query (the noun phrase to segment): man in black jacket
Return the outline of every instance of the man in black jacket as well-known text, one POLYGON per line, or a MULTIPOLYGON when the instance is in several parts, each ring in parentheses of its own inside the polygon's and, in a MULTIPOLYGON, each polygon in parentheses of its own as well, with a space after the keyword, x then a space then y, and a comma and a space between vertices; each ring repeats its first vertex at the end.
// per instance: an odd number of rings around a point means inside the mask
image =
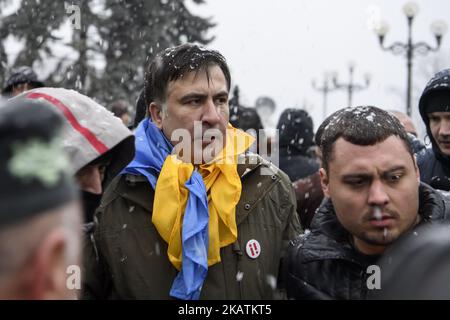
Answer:
POLYGON ((399 121, 391 114, 375 107, 357 107, 339 111, 330 116, 329 123, 321 134, 320 145, 323 161, 320 171, 322 188, 328 200, 321 206, 313 219, 310 233, 303 235, 291 243, 284 271, 288 297, 296 299, 366 299, 369 290, 378 288, 371 278, 377 268, 374 266, 387 247, 399 238, 422 224, 448 221, 450 214, 450 202, 440 193, 419 181, 419 172, 407 134, 399 121))
POLYGON ((309 155, 309 149, 314 145, 313 141, 314 135, 312 118, 305 110, 290 108, 284 110, 279 119, 277 126, 279 133, 279 163, 280 169, 284 171, 293 182, 299 179, 304 178, 318 171, 319 167, 317 161, 309 155))
POLYGON ((418 155, 418 165, 420 169, 421 180, 435 188, 447 191, 450 191, 450 69, 446 69, 436 74, 429 82, 424 90, 419 102, 419 108, 421 116, 426 126, 427 132, 432 145, 432 149, 427 149, 425 153, 418 155))

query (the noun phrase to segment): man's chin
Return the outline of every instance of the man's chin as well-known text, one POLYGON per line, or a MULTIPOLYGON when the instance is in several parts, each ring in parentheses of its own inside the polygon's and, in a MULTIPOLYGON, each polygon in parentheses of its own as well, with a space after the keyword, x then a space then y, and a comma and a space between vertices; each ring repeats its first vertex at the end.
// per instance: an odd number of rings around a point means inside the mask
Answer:
POLYGON ((445 156, 450 156, 450 147, 441 146, 443 145, 441 144, 438 146, 441 148, 439 148, 442 154, 447 155, 445 156))
POLYGON ((381 229, 374 230, 367 233, 363 236, 363 240, 367 243, 371 245, 378 246, 386 246, 391 244, 397 240, 398 238, 398 233, 394 230, 390 230, 389 228, 385 228, 381 229))

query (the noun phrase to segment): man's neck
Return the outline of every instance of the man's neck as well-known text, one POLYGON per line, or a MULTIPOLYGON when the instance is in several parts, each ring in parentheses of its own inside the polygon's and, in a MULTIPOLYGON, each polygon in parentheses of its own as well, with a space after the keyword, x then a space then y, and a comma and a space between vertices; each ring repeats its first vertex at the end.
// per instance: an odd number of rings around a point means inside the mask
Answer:
POLYGON ((386 246, 384 245, 377 245, 369 244, 359 239, 354 237, 353 240, 354 246, 356 250, 365 255, 375 256, 376 255, 380 255, 386 250, 386 246))

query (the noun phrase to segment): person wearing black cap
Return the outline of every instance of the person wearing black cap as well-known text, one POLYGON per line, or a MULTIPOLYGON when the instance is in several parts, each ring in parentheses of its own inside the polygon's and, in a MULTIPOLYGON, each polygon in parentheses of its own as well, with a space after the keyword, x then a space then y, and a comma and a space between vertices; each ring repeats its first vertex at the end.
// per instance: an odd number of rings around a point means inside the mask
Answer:
POLYGON ((0 299, 64 299, 76 297, 76 285, 72 287, 67 285, 68 275, 67 271, 69 266, 78 265, 81 236, 81 208, 67 158, 62 148, 59 134, 63 123, 61 118, 51 107, 40 101, 15 100, 7 102, 0 109, 0 181, 0 299))
POLYGON ((436 74, 428 83, 423 92, 419 102, 419 108, 421 116, 426 126, 427 133, 432 145, 432 149, 427 149, 425 153, 418 155, 418 165, 420 170, 421 180, 435 188, 450 192, 450 69, 446 69, 436 74))
POLYGON ((314 140, 313 120, 305 110, 289 108, 284 110, 279 119, 277 126, 279 133, 279 166, 289 177, 293 181, 303 178, 312 174, 319 170, 319 166, 317 161, 309 156, 309 148, 314 146, 313 138, 314 140))
POLYGON ((28 90, 46 86, 43 82, 38 80, 36 73, 30 67, 26 66, 22 66, 15 69, 13 69, 10 76, 6 82, 5 88, 3 89, 2 94, 7 97, 13 97, 18 95, 28 90))

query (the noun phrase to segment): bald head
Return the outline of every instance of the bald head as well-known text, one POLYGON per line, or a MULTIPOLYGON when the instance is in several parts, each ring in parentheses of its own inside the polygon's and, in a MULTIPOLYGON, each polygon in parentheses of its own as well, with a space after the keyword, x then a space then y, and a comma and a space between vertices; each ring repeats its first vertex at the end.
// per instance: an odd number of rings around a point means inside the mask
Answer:
POLYGON ((66 287, 67 269, 69 265, 79 265, 81 245, 81 210, 78 201, 73 201, 51 210, 37 214, 32 217, 12 225, 0 227, 0 286, 0 299, 65 299, 76 298, 76 293, 66 287))
POLYGON ((407 132, 412 134, 417 137, 417 131, 411 118, 407 115, 401 112, 397 111, 390 111, 401 123, 404 127, 406 131, 407 132))

